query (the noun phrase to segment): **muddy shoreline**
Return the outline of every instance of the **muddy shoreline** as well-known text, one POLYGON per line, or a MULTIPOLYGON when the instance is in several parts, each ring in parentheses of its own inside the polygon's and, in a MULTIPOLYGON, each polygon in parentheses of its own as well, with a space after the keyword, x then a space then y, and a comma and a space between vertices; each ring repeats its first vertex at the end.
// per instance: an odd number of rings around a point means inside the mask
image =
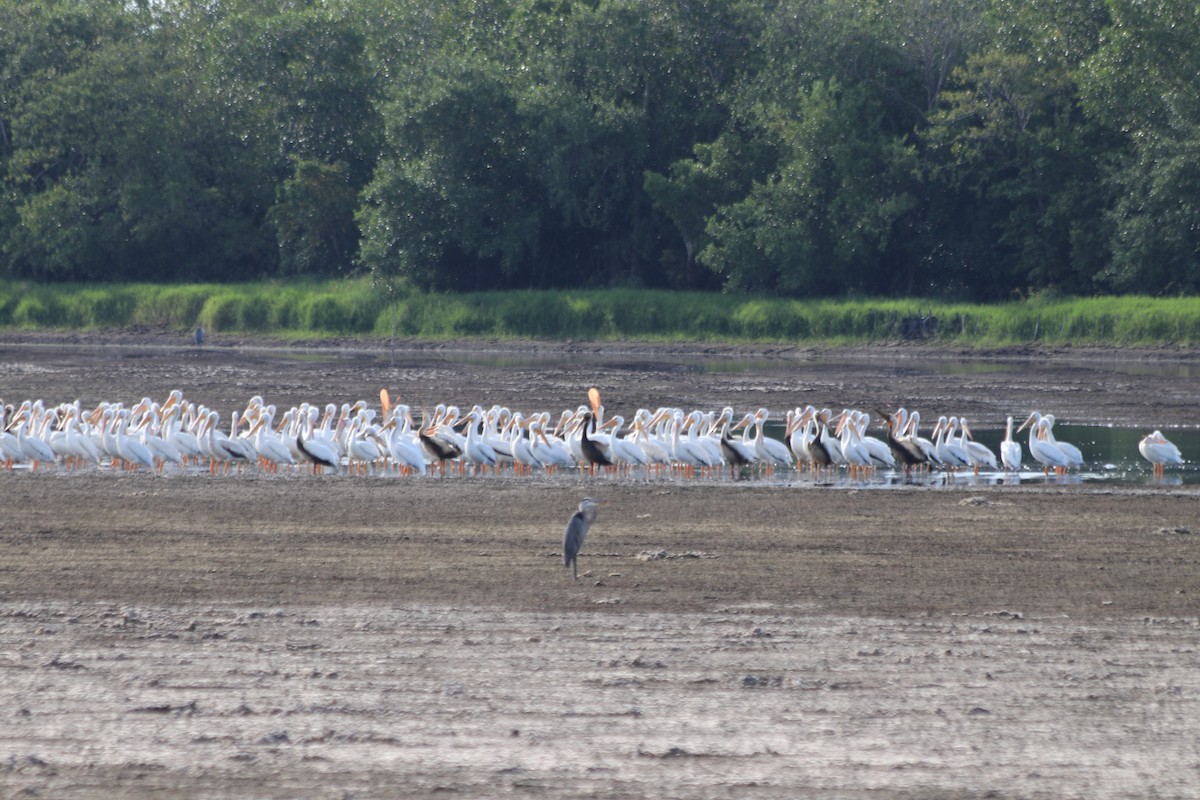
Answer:
MULTIPOLYGON (((864 490, 803 486, 785 479, 759 482, 453 476, 427 479, 90 472, 86 474, 0 472, 0 795, 55 797, 603 797, 1190 798, 1200 794, 1200 689, 1200 486, 951 486, 864 490), (561 527, 585 492, 606 500, 573 582, 560 561, 561 527)), ((1194 425, 1200 377, 1110 368, 1159 358, 1147 353, 1064 354, 1004 355, 992 367, 953 373, 928 364, 963 361, 963 355, 905 347, 781 356, 768 349, 721 351, 756 363, 729 372, 690 367, 691 346, 624 355, 608 345, 562 345, 545 360, 519 344, 500 361, 462 356, 447 345, 408 346, 394 362, 381 343, 324 343, 302 359, 277 343, 212 340, 205 346, 90 333, 72 341, 0 339, 0 397, 49 401, 160 398, 173 388, 222 411, 238 408, 254 393, 280 404, 374 399, 382 387, 415 404, 501 402, 528 409, 575 407, 596 384, 616 411, 641 405, 788 409, 798 402, 970 413, 978 423, 1036 406, 1072 420, 1194 425)), ((1195 354, 1175 352, 1160 357, 1187 366, 1195 354)), ((468 353, 489 353, 490 343, 469 343, 468 353)))

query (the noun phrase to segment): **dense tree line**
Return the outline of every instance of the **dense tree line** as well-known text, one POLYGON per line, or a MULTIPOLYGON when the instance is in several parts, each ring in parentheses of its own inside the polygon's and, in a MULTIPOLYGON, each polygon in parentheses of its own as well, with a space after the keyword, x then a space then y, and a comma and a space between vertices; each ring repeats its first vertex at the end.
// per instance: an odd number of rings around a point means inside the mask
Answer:
POLYGON ((607 286, 707 288, 804 296, 897 294, 994 299, 1032 291, 1184 293, 1200 289, 1200 7, 1190 0, 767 0, 106 0, 0 0, 0 274, 38 280, 231 280, 369 272, 435 289, 607 286))

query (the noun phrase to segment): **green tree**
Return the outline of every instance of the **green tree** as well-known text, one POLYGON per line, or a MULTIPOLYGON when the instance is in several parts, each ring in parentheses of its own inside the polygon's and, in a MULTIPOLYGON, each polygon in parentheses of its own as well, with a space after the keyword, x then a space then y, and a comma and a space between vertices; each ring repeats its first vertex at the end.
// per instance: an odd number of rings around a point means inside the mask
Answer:
POLYGON ((327 275, 334 269, 350 268, 357 248, 358 231, 354 218, 358 197, 344 162, 328 164, 318 160, 297 160, 292 175, 281 184, 277 200, 267 214, 275 229, 280 250, 281 268, 285 274, 327 275))
POLYGON ((304 3, 266 11, 259 3, 234 4, 209 36, 213 82, 234 109, 241 134, 259 149, 276 185, 276 203, 266 217, 274 225, 284 271, 329 275, 350 270, 356 258, 358 234, 354 218, 359 194, 373 175, 383 129, 376 107, 379 89, 367 53, 367 41, 357 22, 323 3, 304 3))
POLYGON ((922 138, 928 157, 926 173, 931 190, 951 203, 930 205, 942 239, 954 243, 954 250, 943 252, 942 289, 952 292, 959 289, 977 297, 1004 297, 1015 291, 1051 287, 1074 292, 1091 292, 1106 255, 1107 231, 1100 221, 1110 200, 1101 178, 1104 155, 1112 145, 1111 137, 1083 115, 1075 77, 1079 64, 1094 47, 1104 16, 1090 0, 1035 6, 999 0, 989 12, 1004 33, 956 70, 922 138))
POLYGON ((416 87, 391 102, 386 111, 393 152, 381 162, 375 178, 365 195, 366 203, 361 218, 365 234, 363 259, 376 270, 410 277, 419 285, 463 289, 495 285, 516 274, 537 252, 544 203, 530 177, 525 144, 526 126, 507 87, 487 66, 462 65, 452 74, 416 87))
POLYGON ((1200 6, 1180 0, 1108 0, 1111 22, 1103 31, 1102 44, 1083 67, 1083 99, 1090 114, 1122 137, 1110 176, 1116 200, 1109 218, 1114 226, 1111 263, 1100 275, 1104 285, 1120 291, 1165 292, 1195 292, 1200 288, 1200 128, 1200 6))
POLYGON ((647 170, 644 177, 644 189, 655 209, 669 218, 680 235, 684 248, 684 259, 675 283, 691 288, 701 284, 696 268, 697 257, 712 242, 707 229, 709 222, 720 207, 729 205, 747 196, 755 181, 765 179, 777 158, 776 150, 764 138, 742 136, 731 130, 712 143, 694 145, 693 157, 678 160, 671 165, 667 174, 647 170))
POLYGON ((15 221, 5 244, 12 272, 37 277, 79 279, 142 279, 209 278, 257 271, 270 258, 269 241, 259 231, 261 200, 254 161, 222 130, 219 104, 214 103, 201 70, 186 60, 178 29, 147 9, 135 9, 115 27, 112 39, 102 38, 65 70, 43 80, 26 80, 12 126, 14 151, 8 165, 15 221))
POLYGON ((913 210, 916 200, 910 191, 915 171, 915 153, 902 139, 881 130, 879 106, 869 92, 817 81, 792 112, 775 107, 763 115, 763 123, 782 148, 780 166, 765 180, 756 182, 744 200, 721 207, 707 225, 712 241, 701 254, 701 262, 722 276, 727 288, 816 296, 890 288, 889 245, 902 218, 913 210))
MULTIPOLYGON (((654 212, 642 182, 647 169, 661 170, 718 132, 724 113, 714 101, 724 65, 715 54, 737 48, 736 40, 706 38, 719 32, 701 12, 672 3, 623 0, 506 3, 463 0, 434 15, 413 12, 411 29, 420 29, 428 45, 421 62, 390 58, 387 69, 401 74, 384 105, 388 144, 359 220, 364 227, 363 261, 374 269, 401 272, 426 285, 477 287, 661 282, 659 256, 670 233, 670 222, 654 212)), ((724 12, 725 3, 705 2, 700 7, 724 12)))

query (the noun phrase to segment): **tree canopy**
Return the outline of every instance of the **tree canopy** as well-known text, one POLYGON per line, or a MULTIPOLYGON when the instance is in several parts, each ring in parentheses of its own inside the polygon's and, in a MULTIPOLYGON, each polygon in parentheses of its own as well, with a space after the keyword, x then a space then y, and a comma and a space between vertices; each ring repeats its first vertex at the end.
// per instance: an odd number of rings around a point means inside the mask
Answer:
POLYGON ((1082 295, 1107 292, 1192 293, 1200 289, 1200 10, 1184 0, 1057 0, 1039 5, 1006 0, 450 0, 443 2, 344 0, 0 0, 0 276, 48 281, 215 281, 370 274, 438 290, 629 286, 757 292, 796 297, 900 294, 983 300, 1047 291, 1082 295))

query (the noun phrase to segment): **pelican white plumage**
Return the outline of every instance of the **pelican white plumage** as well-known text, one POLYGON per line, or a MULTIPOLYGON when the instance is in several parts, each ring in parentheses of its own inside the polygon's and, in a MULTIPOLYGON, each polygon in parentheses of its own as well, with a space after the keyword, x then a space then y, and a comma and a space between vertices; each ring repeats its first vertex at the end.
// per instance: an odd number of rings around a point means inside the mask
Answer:
POLYGON ((473 411, 468 414, 468 424, 464 451, 463 455, 466 461, 472 465, 474 473, 478 474, 480 470, 490 467, 495 468, 498 462, 498 457, 493 447, 483 439, 479 429, 482 424, 482 412, 473 411))
POLYGON ((345 435, 345 442, 347 462, 347 471, 357 473, 369 473, 377 462, 382 458, 382 450, 377 440, 373 435, 375 432, 368 428, 367 418, 362 416, 355 416, 347 427, 345 435))
POLYGON ((529 432, 529 421, 522 413, 518 412, 512 415, 507 431, 507 445, 512 455, 514 470, 517 474, 531 474, 537 469, 542 468, 542 464, 534 455, 529 432))
POLYGON ((996 456, 988 447, 974 440, 966 418, 960 417, 958 422, 961 426, 961 434, 959 438, 959 445, 967 454, 976 473, 983 467, 987 467, 993 470, 999 469, 996 456))
POLYGON ((648 410, 640 409, 635 415, 633 422, 633 433, 628 437, 636 441, 651 463, 655 466, 656 470, 669 465, 671 461, 670 454, 662 439, 649 430, 649 426, 655 424, 660 421, 657 415, 651 416, 648 410))
POLYGON ((919 432, 920 422, 920 412, 915 410, 908 415, 907 425, 901 426, 905 436, 924 454, 927 463, 933 465, 941 465, 942 463, 937 453, 936 446, 931 439, 920 436, 919 432))
POLYGON ((732 481, 740 479, 743 467, 753 465, 757 458, 752 447, 743 440, 734 439, 730 435, 730 424, 732 417, 732 408, 727 407, 722 413, 720 420, 720 444, 724 461, 728 464, 732 481))
POLYGON ((202 455, 197 437, 190 431, 183 428, 183 412, 180 405, 175 404, 166 410, 163 420, 162 427, 163 438, 175 447, 183 457, 185 461, 196 459, 202 455))
POLYGON ((866 449, 870 457, 871 466, 876 468, 881 467, 891 469, 895 467, 895 457, 887 443, 867 433, 870 420, 870 415, 864 411, 852 410, 852 424, 856 426, 857 438, 866 449))
POLYGON ((30 435, 30 427, 32 423, 32 413, 27 411, 20 419, 15 434, 17 446, 24 456, 24 461, 29 462, 35 471, 42 463, 51 464, 56 463, 57 458, 52 448, 35 435, 30 435))
POLYGON ((1006 422, 1006 430, 1005 437, 1000 446, 1001 454, 1001 462, 1007 471, 1017 471, 1021 470, 1022 452, 1020 442, 1013 440, 1013 416, 1008 416, 1006 422))
POLYGON ((113 436, 116 450, 124 464, 132 468, 143 466, 154 470, 156 465, 152 451, 138 439, 128 434, 128 426, 130 415, 130 410, 123 410, 113 417, 113 436))
POLYGON ((734 467, 755 464, 759 459, 753 442, 747 439, 745 435, 736 438, 731 435, 739 429, 744 429, 748 433, 753 420, 753 415, 747 414, 735 425, 731 424, 734 412, 732 407, 726 407, 719 418, 720 426, 720 439, 722 443, 722 458, 729 464, 732 473, 734 467))
POLYGON ((299 420, 300 428, 295 439, 300 458, 312 464, 315 473, 326 467, 339 471, 341 462, 340 454, 332 441, 320 435, 313 428, 314 418, 318 412, 316 408, 311 408, 308 414, 299 420))
POLYGON ((767 464, 769 472, 776 466, 790 468, 793 464, 792 456, 787 446, 782 442, 765 435, 765 424, 770 415, 767 408, 759 408, 753 416, 753 424, 755 429, 754 442, 754 451, 758 460, 767 464))
POLYGON ((624 418, 620 415, 613 415, 611 421, 614 426, 610 436, 610 451, 617 464, 631 468, 641 466, 649 467, 650 459, 638 441, 627 436, 620 436, 619 432, 624 423, 624 418))
POLYGON ((8 419, 10 409, 0 402, 0 457, 4 458, 6 468, 11 468, 14 463, 25 463, 24 453, 18 445, 16 435, 8 429, 12 421, 8 419))
POLYGON ((70 454, 67 459, 70 467, 77 468, 83 464, 98 465, 100 461, 100 455, 98 447, 92 437, 83 434, 80 427, 80 409, 76 404, 67 408, 66 415, 63 422, 60 442, 65 451, 70 454))
POLYGON ((683 469, 685 473, 690 476, 698 466, 701 470, 708 465, 708 456, 693 442, 683 434, 684 416, 682 410, 677 410, 672 414, 671 425, 671 447, 672 461, 683 469))
POLYGON ((205 411, 205 420, 202 434, 199 439, 203 455, 209 459, 209 468, 210 474, 216 474, 222 467, 226 472, 230 466, 239 456, 226 447, 224 443, 228 438, 219 428, 220 414, 216 411, 205 411))
POLYGON ((552 438, 545 432, 542 419, 535 419, 530 423, 531 449, 538 461, 542 463, 549 472, 555 472, 559 467, 570 468, 575 466, 577 462, 566 442, 556 437, 552 438))
POLYGON ((909 421, 907 410, 902 407, 892 414, 878 412, 883 419, 883 425, 887 432, 887 445, 895 463, 899 463, 906 472, 910 472, 914 467, 919 468, 926 467, 931 463, 930 458, 906 431, 909 421))
POLYGON ((507 423, 512 417, 512 412, 507 408, 496 405, 484 413, 481 434, 481 438, 490 446, 497 457, 498 464, 512 463, 515 459, 510 438, 502 434, 501 426, 507 423))
POLYGON ((838 438, 841 453, 852 477, 865 472, 872 464, 869 450, 861 443, 851 410, 846 409, 839 417, 835 430, 835 434, 838 438))
POLYGON ((957 427, 957 418, 941 416, 936 424, 932 433, 935 451, 940 461, 947 469, 952 471, 959 468, 971 466, 970 458, 960 445, 953 435, 957 427))
POLYGON ((688 415, 687 427, 689 440, 700 446, 704 453, 709 466, 717 466, 725 463, 725 459, 720 442, 720 430, 714 413, 695 410, 688 415))
POLYGON ((785 437, 798 465, 802 463, 811 466, 812 458, 809 448, 815 435, 815 424, 811 418, 805 414, 806 410, 798 407, 788 413, 787 423, 785 429, 785 437))
POLYGON ((395 464, 402 470, 411 470, 422 476, 427 474, 428 466, 424 449, 418 439, 413 435, 411 410, 408 406, 400 405, 394 409, 391 420, 385 421, 384 430, 391 430, 385 439, 390 456, 395 464))
POLYGON ((296 465, 296 459, 291 450, 280 436, 273 431, 273 413, 269 411, 264 411, 253 425, 249 434, 261 461, 272 471, 276 470, 281 466, 292 466, 296 465))
POLYGON ((221 441, 234 455, 239 465, 243 463, 256 463, 258 456, 251 440, 240 433, 240 412, 234 411, 231 416, 230 434, 221 441))
POLYGON ((1141 439, 1138 446, 1140 454, 1153 465, 1153 469, 1155 477, 1163 477, 1166 465, 1180 465, 1185 463, 1179 448, 1167 439, 1158 429, 1141 439))
POLYGON ((1031 456, 1037 461, 1043 465, 1045 474, 1053 469, 1058 473, 1065 472, 1071 465, 1071 461, 1053 441, 1045 436, 1046 421, 1039 412, 1034 411, 1030 416, 1018 429, 1017 433, 1029 426, 1028 446, 1031 456))
POLYGON ((1066 456, 1069 461, 1071 466, 1083 466, 1085 462, 1081 449, 1071 443, 1057 440, 1053 432, 1053 428, 1055 424, 1055 418, 1053 414, 1047 414, 1042 416, 1045 421, 1044 432, 1044 438, 1054 444, 1066 456))
POLYGON ((139 439, 151 452, 156 462, 156 467, 160 472, 166 463, 170 463, 180 467, 183 462, 183 454, 162 435, 160 415, 158 409, 152 409, 147 415, 141 426, 139 439))
POLYGON ((814 469, 819 470, 825 467, 834 466, 840 466, 846 462, 840 448, 840 444, 827 428, 833 414, 827 409, 817 410, 811 406, 807 406, 802 416, 802 423, 812 426, 812 432, 808 439, 809 462, 814 469))

